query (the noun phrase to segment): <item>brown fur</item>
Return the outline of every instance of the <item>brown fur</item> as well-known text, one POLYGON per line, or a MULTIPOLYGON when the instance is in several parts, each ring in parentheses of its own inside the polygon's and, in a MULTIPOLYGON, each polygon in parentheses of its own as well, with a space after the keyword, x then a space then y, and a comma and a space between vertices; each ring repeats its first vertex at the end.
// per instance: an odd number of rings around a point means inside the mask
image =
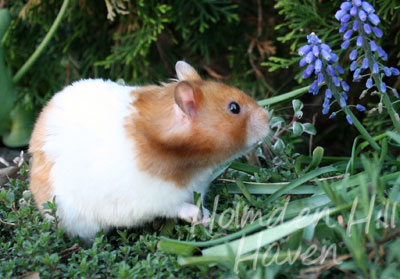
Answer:
POLYGON ((46 136, 45 125, 45 120, 48 113, 52 108, 53 106, 50 102, 43 110, 38 119, 35 125, 31 138, 29 146, 29 152, 33 155, 32 166, 30 174, 30 189, 40 210, 42 210, 42 204, 52 199, 52 186, 50 180, 50 172, 54 163, 46 155, 42 150, 46 136))
POLYGON ((191 121, 189 129, 176 132, 174 113, 174 90, 177 84, 176 82, 165 85, 161 87, 155 86, 144 87, 131 93, 136 99, 134 106, 136 112, 127 118, 126 127, 129 136, 135 141, 140 169, 165 180, 175 182, 178 187, 185 187, 192 177, 199 173, 203 169, 222 163, 228 159, 243 148, 246 140, 247 132, 247 124, 251 112, 259 108, 254 101, 239 90, 220 83, 200 80, 189 81, 195 91, 196 107, 196 115, 191 121), (233 100, 241 105, 241 113, 236 115, 231 113, 227 110, 228 106, 233 100))

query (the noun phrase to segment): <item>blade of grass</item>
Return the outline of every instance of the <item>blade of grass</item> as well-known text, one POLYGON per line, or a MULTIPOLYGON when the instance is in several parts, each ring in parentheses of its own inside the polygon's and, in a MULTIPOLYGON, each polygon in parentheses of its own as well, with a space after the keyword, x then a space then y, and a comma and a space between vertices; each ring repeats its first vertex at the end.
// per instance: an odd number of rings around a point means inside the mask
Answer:
MULTIPOLYGON (((272 194, 280 189, 284 186, 288 184, 284 183, 264 183, 250 184, 244 183, 245 187, 246 187, 248 192, 252 194, 272 194)), ((291 189, 283 193, 286 194, 313 194, 317 191, 317 187, 313 185, 302 185, 295 188, 296 189, 291 189)), ((229 193, 241 193, 241 191, 236 184, 231 183, 226 185, 229 193)))
MULTIPOLYGON (((246 227, 239 231, 217 239, 200 242, 192 241, 183 241, 172 239, 165 237, 160 237, 161 240, 166 241, 178 243, 182 243, 199 247, 208 247, 213 245, 217 245, 240 237, 243 235, 251 233, 264 227, 267 220, 271 219, 269 223, 274 223, 279 217, 270 218, 270 215, 262 217, 264 218, 259 219, 253 223, 246 226, 246 227)), ((312 211, 326 205, 330 204, 330 199, 325 195, 320 195, 306 198, 293 201, 288 204, 286 211, 283 217, 283 220, 286 220, 295 216, 304 208, 308 208, 312 211)))
POLYGON ((260 231, 249 236, 243 235, 241 239, 234 240, 228 243, 218 245, 202 250, 202 254, 206 256, 212 255, 213 256, 218 256, 227 257, 232 253, 237 256, 253 251, 282 238, 296 231, 304 228, 314 223, 317 223, 320 219, 333 213, 335 213, 351 207, 352 203, 348 203, 332 210, 328 209, 325 209, 320 212, 318 211, 310 215, 299 216, 289 221, 277 226, 260 231))
POLYGON ((240 191, 246 198, 250 203, 252 205, 256 207, 258 207, 257 203, 253 196, 250 193, 247 188, 240 179, 237 179, 236 184, 240 191))
POLYGON ((284 193, 299 186, 304 183, 322 174, 324 174, 330 172, 336 171, 336 168, 335 168, 331 166, 327 166, 319 169, 314 170, 306 174, 299 178, 294 180, 289 184, 283 187, 274 193, 269 197, 265 200, 265 204, 267 204, 275 200, 279 197, 284 193))
POLYGON ((303 95, 304 94, 308 91, 309 86, 308 86, 301 88, 291 91, 287 93, 282 94, 278 96, 272 97, 264 100, 258 101, 258 104, 261 106, 266 106, 276 104, 287 101, 291 101, 290 100, 303 95))
POLYGON ((229 168, 239 171, 241 171, 247 173, 251 175, 255 175, 253 174, 259 172, 260 168, 257 167, 252 165, 247 164, 234 161, 229 166, 229 168))

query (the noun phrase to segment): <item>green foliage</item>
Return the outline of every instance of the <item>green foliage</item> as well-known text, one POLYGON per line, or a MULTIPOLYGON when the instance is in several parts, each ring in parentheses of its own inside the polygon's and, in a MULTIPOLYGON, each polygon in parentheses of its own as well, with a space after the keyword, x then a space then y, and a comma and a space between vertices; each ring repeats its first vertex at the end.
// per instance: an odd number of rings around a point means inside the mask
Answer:
POLYGON ((4 57, 4 48, 2 40, 9 26, 11 19, 9 11, 6 9, 0 9, 0 81, 1 87, 0 94, 0 98, 2 101, 0 104, 0 136, 7 131, 8 122, 8 114, 12 108, 13 102, 15 98, 15 94, 13 86, 11 79, 11 74, 7 68, 5 64, 4 57))

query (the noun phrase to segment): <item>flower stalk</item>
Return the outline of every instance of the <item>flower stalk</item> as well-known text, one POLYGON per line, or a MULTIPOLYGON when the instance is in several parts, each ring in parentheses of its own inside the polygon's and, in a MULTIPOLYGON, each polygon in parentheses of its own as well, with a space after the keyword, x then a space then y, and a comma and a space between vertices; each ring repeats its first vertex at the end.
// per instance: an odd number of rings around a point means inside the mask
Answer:
MULTIPOLYGON (((310 94, 317 95, 320 91, 320 86, 322 88, 324 81, 328 88, 325 92, 325 98, 322 107, 322 114, 328 114, 333 103, 331 101, 332 97, 340 106, 342 111, 346 113, 346 119, 348 123, 355 126, 360 133, 369 143, 375 150, 379 151, 380 147, 352 112, 347 104, 348 97, 346 92, 350 91, 350 87, 344 80, 340 80, 340 75, 344 73, 344 69, 337 64, 338 57, 327 44, 322 43, 316 34, 312 33, 307 36, 308 43, 300 48, 298 54, 303 57, 299 63, 301 67, 308 65, 302 74, 303 78, 308 78, 315 74, 316 78, 308 90, 310 94)), ((356 109, 360 111, 365 111, 365 107, 357 103, 356 109)), ((334 118, 337 112, 333 112, 329 118, 334 118)))
MULTIPOLYGON (((350 38, 358 33, 356 40, 356 48, 351 51, 349 57, 352 62, 349 70, 354 71, 353 77, 355 82, 361 80, 360 73, 369 67, 370 73, 366 83, 367 91, 375 86, 380 95, 390 117, 397 132, 400 133, 400 124, 398 115, 394 109, 387 92, 386 84, 382 80, 383 76, 399 75, 399 69, 392 67, 387 67, 378 62, 377 59, 387 60, 387 53, 373 40, 372 36, 379 38, 383 37, 383 32, 378 26, 380 22, 380 18, 375 12, 374 7, 366 1, 354 0, 350 1, 344 1, 341 5, 340 9, 335 14, 336 19, 341 22, 341 26, 339 32, 343 33, 343 42, 340 48, 347 49, 350 45, 350 38), (357 60, 357 48, 362 52, 357 60)), ((395 90, 392 91, 396 96, 395 90)))
MULTIPOLYGON (((366 129, 353 113, 347 105, 342 108, 343 110, 346 114, 348 116, 352 119, 353 124, 360 133, 364 138, 371 146, 373 148, 377 151, 380 151, 381 148, 368 132, 366 129)), ((325 69, 323 69, 322 72, 325 76, 325 80, 329 89, 331 90, 332 94, 336 101, 336 102, 340 104, 341 95, 338 89, 333 83, 333 82, 330 77, 327 73, 325 69)))

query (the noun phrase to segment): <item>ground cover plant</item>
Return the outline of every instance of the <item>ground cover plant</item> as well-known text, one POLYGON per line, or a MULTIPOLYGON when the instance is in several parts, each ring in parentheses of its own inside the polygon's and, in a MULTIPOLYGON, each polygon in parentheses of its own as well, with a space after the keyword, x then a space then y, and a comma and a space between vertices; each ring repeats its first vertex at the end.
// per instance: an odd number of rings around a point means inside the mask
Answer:
MULTIPOLYGON (((106 0, 101 5, 85 1, 64 1, 65 10, 46 52, 19 78, 19 69, 42 40, 38 35, 46 36, 62 6, 58 1, 4 1, 0 4, 12 13, 0 19, 0 82, 12 88, 3 95, 0 132, 6 145, 17 146, 24 142, 35 113, 54 92, 73 80, 83 77, 122 78, 127 83, 144 83, 167 78, 171 65, 183 55, 210 76, 245 89, 270 111, 270 136, 250 155, 219 167, 205 201, 212 214, 209 227, 161 218, 138 229, 119 228, 106 235, 99 233, 93 244, 86 245, 78 239, 65 236, 63 229, 57 227, 58 220, 49 221, 40 215, 28 190, 29 156, 22 156, 0 173, 0 278, 157 278, 399 278, 400 260, 400 103, 397 91, 400 83, 398 66, 400 30, 398 1, 315 1, 311 0, 257 1, 173 1, 167 2, 106 0), (91 21, 91 14, 102 14, 104 18, 91 21), (11 24, 9 28, 2 28, 3 18, 11 24), (96 33, 93 28, 105 31, 96 33)), ((54 215, 57 200, 47 204, 48 211, 54 215)))

